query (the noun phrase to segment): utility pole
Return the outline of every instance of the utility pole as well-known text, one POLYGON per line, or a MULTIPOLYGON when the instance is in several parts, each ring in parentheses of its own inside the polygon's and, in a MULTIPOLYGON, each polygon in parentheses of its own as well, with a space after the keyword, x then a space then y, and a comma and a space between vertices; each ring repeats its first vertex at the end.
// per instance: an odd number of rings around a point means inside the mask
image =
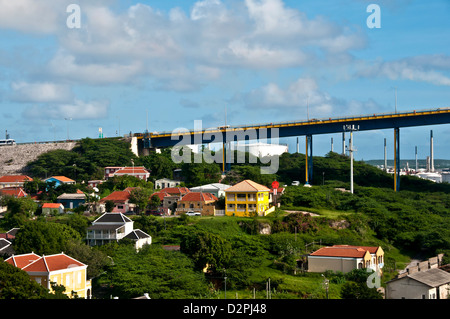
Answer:
POLYGON ((353 147, 353 131, 359 130, 359 125, 355 125, 351 124, 353 125, 345 125, 343 126, 344 132, 346 131, 350 131, 350 137, 348 150, 350 154, 350 190, 352 194, 354 193, 353 180, 353 153, 355 150, 353 147))
POLYGON ((329 299, 328 291, 329 287, 329 281, 322 273, 322 277, 324 278, 323 286, 324 285, 326 292, 326 299, 329 299))
POLYGON ((227 278, 226 274, 226 270, 225 268, 223 269, 224 273, 224 299, 226 299, 226 282, 227 278))

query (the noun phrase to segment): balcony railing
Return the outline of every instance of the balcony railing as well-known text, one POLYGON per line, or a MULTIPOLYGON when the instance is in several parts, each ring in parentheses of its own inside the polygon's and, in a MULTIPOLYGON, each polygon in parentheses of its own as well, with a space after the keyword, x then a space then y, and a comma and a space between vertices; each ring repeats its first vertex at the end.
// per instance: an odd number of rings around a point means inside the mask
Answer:
POLYGON ((109 233, 88 233, 87 235, 87 239, 119 239, 123 238, 123 234, 109 233))

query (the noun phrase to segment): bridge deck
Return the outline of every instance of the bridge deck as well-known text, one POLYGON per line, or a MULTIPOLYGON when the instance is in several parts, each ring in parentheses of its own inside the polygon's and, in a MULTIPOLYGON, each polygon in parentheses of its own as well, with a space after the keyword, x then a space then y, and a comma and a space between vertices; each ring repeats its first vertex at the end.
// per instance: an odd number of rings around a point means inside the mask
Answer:
MULTIPOLYGON (((360 131, 418 126, 445 124, 450 123, 450 108, 439 108, 434 109, 393 113, 386 113, 347 117, 327 118, 312 119, 308 121, 283 122, 233 126, 202 129, 195 131, 191 130, 166 132, 158 132, 148 133, 151 143, 151 147, 164 147, 176 145, 180 141, 179 137, 185 139, 189 136, 187 144, 200 144, 214 142, 215 140, 212 136, 217 135, 221 135, 223 141, 226 137, 228 142, 230 135, 232 140, 257 139, 260 133, 267 134, 262 136, 269 138, 274 134, 274 137, 283 137, 324 134, 344 132, 347 125, 356 125, 360 131), (253 130, 257 133, 252 135, 236 133, 247 133, 253 130)), ((145 135, 141 133, 135 135, 140 139, 144 139, 145 135)))

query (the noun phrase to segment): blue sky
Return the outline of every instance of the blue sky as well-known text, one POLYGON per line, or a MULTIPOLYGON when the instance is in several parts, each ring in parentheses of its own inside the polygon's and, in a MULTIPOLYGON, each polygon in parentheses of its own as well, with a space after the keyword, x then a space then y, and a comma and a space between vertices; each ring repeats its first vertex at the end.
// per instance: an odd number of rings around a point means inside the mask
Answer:
MULTIPOLYGON (((196 120, 202 120, 204 128, 224 125, 226 109, 227 124, 233 125, 307 119, 307 103, 310 117, 329 117, 394 111, 397 87, 397 110, 406 110, 450 107, 450 2, 446 0, 417 1, 413 0, 386 1, 342 0, 324 1, 302 0, 161 0, 157 1, 109 0, 88 1, 84 0, 0 0, 0 134, 4 135, 6 129, 17 142, 49 141, 70 138, 97 137, 100 126, 105 137, 145 131, 147 124, 150 131, 170 131, 180 127, 192 129, 196 120), (372 2, 381 8, 381 28, 369 28, 365 22, 370 14, 366 9, 372 2), (70 14, 65 11, 70 4, 79 4, 81 15, 80 28, 68 28, 66 21, 70 14)), ((450 158, 450 125, 401 129, 401 158, 414 158, 414 147, 418 146, 419 159, 429 155, 429 131, 434 130, 435 158, 450 158)), ((384 138, 388 140, 388 157, 393 158, 393 130, 354 133, 355 159, 382 159, 384 138)), ((314 136, 314 155, 323 155, 330 150, 330 141, 333 136, 335 150, 341 150, 340 134, 314 136)), ((281 141, 289 144, 291 152, 296 150, 296 138, 281 141)), ((300 150, 304 150, 304 138, 300 138, 300 150)))

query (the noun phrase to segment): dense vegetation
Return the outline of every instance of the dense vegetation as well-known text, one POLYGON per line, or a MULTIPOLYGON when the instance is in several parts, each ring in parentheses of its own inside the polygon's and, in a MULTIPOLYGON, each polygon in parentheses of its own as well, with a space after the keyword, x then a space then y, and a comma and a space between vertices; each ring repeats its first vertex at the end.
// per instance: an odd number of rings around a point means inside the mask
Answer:
MULTIPOLYGON (((314 157, 312 187, 287 186, 281 198, 281 208, 268 216, 247 218, 229 217, 188 217, 168 218, 140 215, 131 216, 135 228, 143 230, 152 236, 152 245, 136 252, 128 241, 97 247, 88 247, 83 241, 88 225, 96 216, 84 216, 80 210, 71 215, 42 217, 35 202, 25 199, 3 198, 2 203, 8 206, 8 211, 0 222, 0 229, 21 228, 14 246, 18 254, 32 251, 42 254, 65 252, 88 265, 89 277, 94 279, 94 294, 99 298, 113 296, 132 298, 148 292, 152 298, 224 298, 225 276, 228 293, 243 298, 326 298, 324 276, 303 272, 307 254, 323 245, 341 244, 382 246, 386 254, 382 284, 390 279, 414 257, 419 254, 424 258, 445 252, 445 264, 450 262, 450 185, 434 183, 408 176, 401 177, 401 192, 393 192, 393 177, 372 166, 359 161, 354 162, 354 195, 341 190, 349 187, 349 158, 331 152, 324 157, 314 157), (180 251, 166 250, 167 245, 180 245, 180 251), (259 234, 262 229, 270 229, 270 235, 259 234), (297 211, 305 211, 319 215, 304 214, 297 211), (33 212, 38 218, 32 221, 33 212)), ((152 171, 152 179, 170 176, 175 168, 181 168, 186 180, 186 187, 220 180, 221 166, 215 163, 172 163, 170 150, 136 158, 121 140, 93 140, 85 139, 73 151, 42 154, 35 162, 28 164, 33 177, 42 177, 59 174, 75 178, 78 182, 103 176, 103 166, 130 165, 132 158, 135 165, 143 165, 152 171)), ((259 169, 262 163, 245 163, 232 165, 223 182, 233 184, 247 178, 268 186, 274 179, 289 186, 295 180, 304 182, 304 154, 283 154, 279 159, 279 171, 272 175, 262 175, 259 169)), ((380 298, 379 294, 364 283, 369 274, 362 270, 344 274, 328 272, 324 274, 329 283, 328 298, 380 298)), ((100 193, 102 197, 115 190, 138 185, 143 191, 134 195, 137 203, 153 191, 153 184, 122 176, 101 185, 100 193)), ((50 200, 64 190, 50 187, 45 198, 50 200)), ((34 287, 24 286, 30 296, 46 297, 34 287)), ((9 276, 10 270, 1 268, 0 273, 0 287, 9 276)), ((29 186, 30 190, 45 190, 44 185, 38 182, 29 186)), ((85 190, 80 182, 76 187, 85 190)), ((20 298, 26 292, 17 292, 20 298)))

